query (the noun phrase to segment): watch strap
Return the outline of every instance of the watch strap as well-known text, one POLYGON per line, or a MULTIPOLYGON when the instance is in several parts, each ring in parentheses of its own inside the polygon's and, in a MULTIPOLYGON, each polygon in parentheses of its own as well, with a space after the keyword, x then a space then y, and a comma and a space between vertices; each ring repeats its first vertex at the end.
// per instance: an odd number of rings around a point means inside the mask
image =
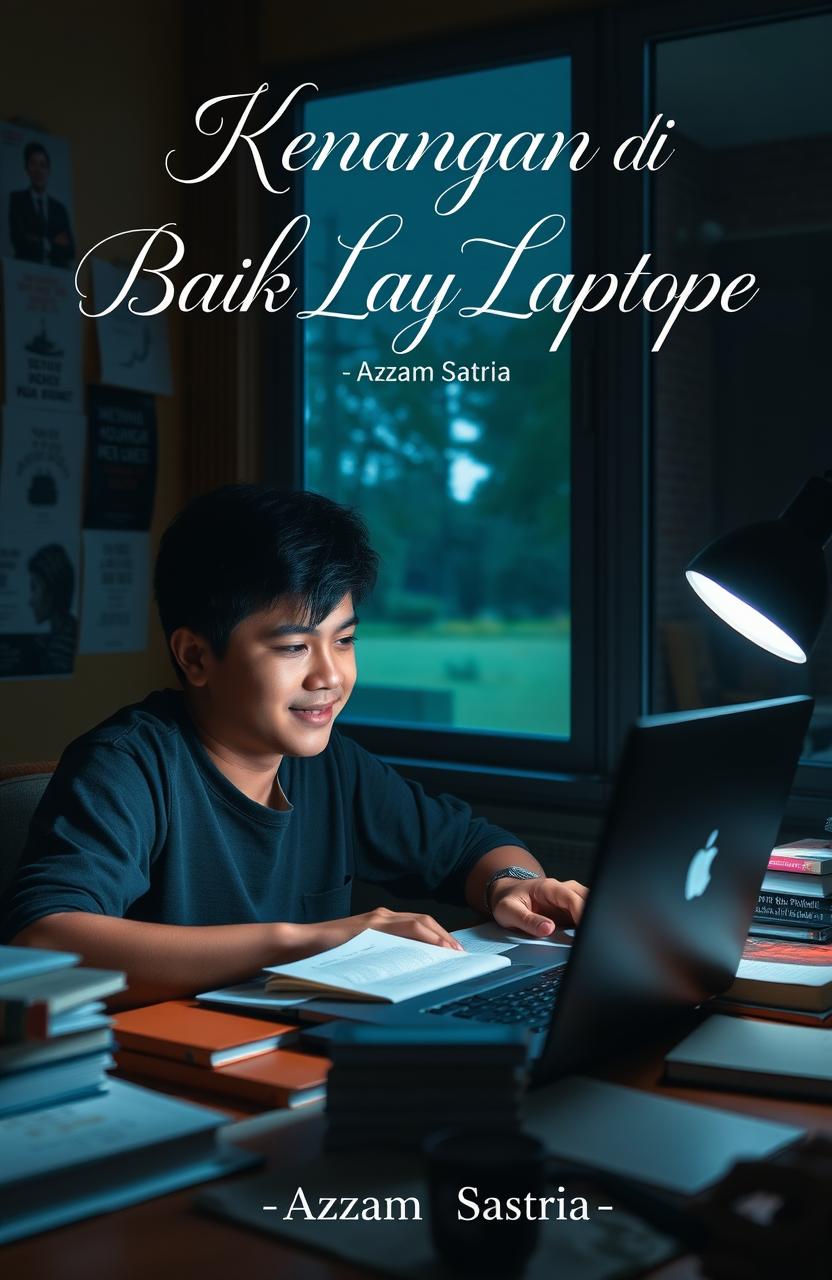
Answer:
POLYGON ((484 897, 486 913, 490 913, 490 891, 493 884, 499 880, 508 878, 519 880, 540 879, 540 873, 532 871, 527 868, 515 865, 511 865, 501 869, 491 875, 485 886, 484 897))

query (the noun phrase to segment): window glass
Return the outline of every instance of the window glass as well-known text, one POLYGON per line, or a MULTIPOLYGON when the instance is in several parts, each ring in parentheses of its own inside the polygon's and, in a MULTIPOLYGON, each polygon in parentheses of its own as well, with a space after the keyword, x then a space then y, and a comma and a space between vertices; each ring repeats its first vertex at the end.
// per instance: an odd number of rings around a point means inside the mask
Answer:
MULTIPOLYGON (((486 172, 458 211, 439 216, 433 207, 443 191, 467 176, 456 166, 440 173, 424 161, 410 172, 342 172, 331 160, 316 171, 304 168, 301 206, 312 218, 304 249, 304 306, 316 309, 341 271, 351 246, 377 217, 398 213, 404 224, 388 245, 361 253, 329 310, 364 312, 369 288, 387 272, 433 275, 425 296, 432 297, 447 274, 454 273, 460 296, 430 324, 419 344, 407 353, 408 333, 390 350, 395 335, 418 318, 412 310, 380 310, 361 321, 317 318, 304 321, 305 485, 361 509, 383 562, 375 598, 363 607, 358 646, 360 680, 349 709, 353 719, 568 738, 570 733, 570 349, 549 350, 558 318, 551 311, 527 320, 458 316, 459 307, 483 304, 509 260, 508 249, 470 241, 484 238, 516 245, 529 228, 547 215, 564 215, 545 225, 552 243, 524 253, 494 304, 507 311, 527 311, 530 288, 545 274, 568 271, 571 258, 569 148, 546 171, 486 172)), ((382 130, 434 136, 451 130, 459 143, 487 130, 509 137, 527 130, 570 135, 570 60, 560 57, 308 100, 301 127, 318 135, 355 131, 368 141, 382 130)), ((439 206, 448 209, 464 192, 460 185, 439 206)))

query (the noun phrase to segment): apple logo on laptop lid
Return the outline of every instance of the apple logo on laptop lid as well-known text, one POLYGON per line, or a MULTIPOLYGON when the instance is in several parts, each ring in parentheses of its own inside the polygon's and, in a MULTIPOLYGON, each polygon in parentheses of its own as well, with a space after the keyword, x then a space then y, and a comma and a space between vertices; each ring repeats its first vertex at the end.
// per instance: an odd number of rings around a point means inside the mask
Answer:
POLYGON ((718 852, 718 847, 716 843, 719 833, 719 829, 714 829, 709 836, 705 846, 697 850, 691 859, 687 873, 685 885, 685 899, 689 901, 704 894, 711 880, 711 865, 718 852))

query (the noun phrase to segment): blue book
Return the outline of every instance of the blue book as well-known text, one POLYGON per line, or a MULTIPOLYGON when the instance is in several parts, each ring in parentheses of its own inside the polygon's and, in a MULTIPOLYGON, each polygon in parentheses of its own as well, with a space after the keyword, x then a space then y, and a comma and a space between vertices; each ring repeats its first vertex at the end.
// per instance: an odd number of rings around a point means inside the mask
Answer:
POLYGON ((26 947, 0 946, 0 984, 70 967, 80 962, 81 957, 77 954, 26 947))
POLYGON ((22 1071, 26 1071, 81 1057, 90 1053, 110 1052, 113 1040, 109 1019, 101 1017, 99 1025, 82 1029, 54 1038, 0 1045, 0 1085, 5 1076, 22 1071))
POLYGON ((159 1094, 119 1080, 112 1080, 108 1091, 100 1096, 0 1121, 0 1245, 95 1214, 110 1211, 249 1166, 260 1158, 218 1139, 215 1134, 227 1117, 216 1111, 159 1094))
POLYGON ((107 1086, 107 1068, 114 1064, 108 1051, 98 1051, 43 1066, 36 1066, 31 1069, 8 1073, 0 1077, 0 1118, 44 1108, 94 1094, 107 1086))
POLYGON ((0 984, 0 1041, 7 1043, 53 1036, 54 1023, 69 1013, 123 990, 127 986, 125 975, 121 972, 80 967, 44 973, 25 978, 10 980, 0 984))

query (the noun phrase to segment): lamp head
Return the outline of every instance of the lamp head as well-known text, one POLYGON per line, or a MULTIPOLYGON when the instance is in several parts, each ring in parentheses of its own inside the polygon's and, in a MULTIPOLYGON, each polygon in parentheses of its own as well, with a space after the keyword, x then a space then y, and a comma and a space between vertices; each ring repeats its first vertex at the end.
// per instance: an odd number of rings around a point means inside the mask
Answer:
POLYGON ((824 478, 812 477, 778 519, 754 524, 715 539, 690 562, 685 573, 689 583, 704 602, 720 617, 741 634, 777 656, 794 663, 804 663, 817 639, 827 606, 829 586, 823 548, 832 536, 832 472, 824 478))

